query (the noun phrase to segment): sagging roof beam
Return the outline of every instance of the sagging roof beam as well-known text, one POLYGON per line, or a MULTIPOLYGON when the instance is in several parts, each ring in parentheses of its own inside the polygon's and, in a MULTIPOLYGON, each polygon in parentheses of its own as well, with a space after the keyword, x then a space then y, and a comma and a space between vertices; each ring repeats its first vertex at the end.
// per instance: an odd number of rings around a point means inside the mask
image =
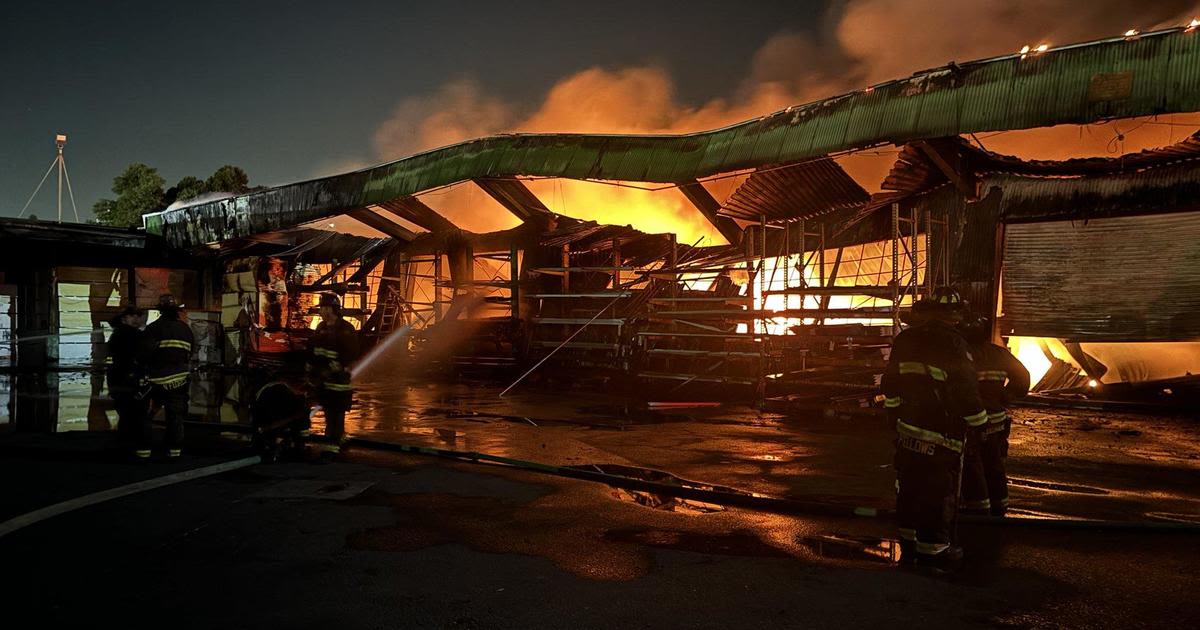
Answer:
POLYGON ((965 157, 959 150, 955 142, 945 139, 918 140, 913 144, 925 154, 929 159, 959 190, 967 199, 973 201, 978 199, 977 180, 965 157))
POLYGON ((403 197, 380 203, 378 207, 397 216, 432 232, 456 230, 457 226, 438 212, 415 197, 403 197))
POLYGON ((471 180, 504 207, 524 222, 534 221, 548 223, 554 215, 521 181, 514 179, 479 178, 471 180))
POLYGON ((722 235, 729 243, 735 245, 741 242, 743 232, 736 222, 729 218, 719 214, 720 204, 704 187, 699 181, 693 180, 679 186, 680 191, 722 235))
POLYGON ((347 212, 346 215, 367 225, 372 228, 399 240, 406 242, 412 242, 418 235, 399 224, 387 219, 367 208, 361 208, 347 212))

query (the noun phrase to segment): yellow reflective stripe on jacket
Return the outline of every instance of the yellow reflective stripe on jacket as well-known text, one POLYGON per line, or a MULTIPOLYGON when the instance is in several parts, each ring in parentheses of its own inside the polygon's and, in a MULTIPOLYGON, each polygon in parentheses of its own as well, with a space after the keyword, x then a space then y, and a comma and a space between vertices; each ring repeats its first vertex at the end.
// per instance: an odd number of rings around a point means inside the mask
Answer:
POLYGON ((105 358, 105 364, 110 365, 114 363, 113 357, 110 356, 105 358))
POLYGON ((994 381, 1003 382, 1007 380, 1008 378, 1007 372, 1003 370, 987 370, 983 371, 979 371, 977 374, 979 381, 994 381))
POLYGON ((338 355, 337 351, 320 347, 316 347, 312 349, 316 356, 332 359, 337 359, 338 355))
POLYGON ((921 441, 928 442, 942 446, 956 452, 961 452, 963 445, 963 441, 947 437, 940 433, 930 431, 908 424, 901 420, 897 420, 896 428, 898 433, 903 436, 910 437, 921 441))
POLYGON ((896 408, 902 405, 903 400, 899 397, 887 397, 884 402, 884 408, 896 408))
POLYGON ((964 416, 964 420, 968 426, 974 427, 982 425, 988 421, 988 415, 986 411, 980 411, 979 413, 967 416, 964 416))
POLYGON ((934 366, 919 362, 899 362, 899 374, 925 374, 938 381, 947 381, 947 376, 946 372, 934 366))
POLYGON ((151 383, 168 389, 172 389, 186 383, 189 376, 189 372, 185 372, 170 375, 147 378, 151 383))
POLYGON ((987 420, 989 423, 996 424, 1004 422, 1007 418, 1007 411, 999 411, 1001 412, 987 413, 987 420))
POLYGON ((323 385, 324 388, 333 391, 352 391, 352 385, 348 383, 341 383, 325 382, 323 385))
POLYGON ((192 347, 191 343, 187 341, 174 339, 167 339, 163 340, 160 340, 157 345, 158 348, 175 348, 190 351, 192 347))

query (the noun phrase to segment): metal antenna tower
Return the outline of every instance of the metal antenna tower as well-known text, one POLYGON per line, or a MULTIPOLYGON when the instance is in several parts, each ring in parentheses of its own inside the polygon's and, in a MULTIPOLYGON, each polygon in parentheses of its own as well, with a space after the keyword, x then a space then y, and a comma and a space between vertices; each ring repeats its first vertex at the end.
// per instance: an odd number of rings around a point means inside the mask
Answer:
POLYGON ((57 221, 62 223, 62 201, 63 181, 66 181, 69 196, 76 223, 80 221, 65 163, 64 152, 63 150, 68 137, 64 134, 56 134, 56 141, 57 153, 49 168, 33 192, 18 216, 18 218, 23 216, 49 175, 57 166, 58 172, 57 206, 58 216, 57 221))

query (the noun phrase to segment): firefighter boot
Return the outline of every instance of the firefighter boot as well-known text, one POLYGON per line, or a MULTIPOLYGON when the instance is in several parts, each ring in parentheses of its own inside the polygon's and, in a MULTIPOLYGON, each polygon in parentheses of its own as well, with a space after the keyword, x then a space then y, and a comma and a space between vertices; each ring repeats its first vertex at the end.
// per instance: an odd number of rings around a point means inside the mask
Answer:
POLYGON ((963 551, 961 547, 952 545, 941 551, 935 554, 919 554, 917 561, 918 565, 924 567, 931 569, 939 573, 952 573, 961 568, 963 560, 963 551))

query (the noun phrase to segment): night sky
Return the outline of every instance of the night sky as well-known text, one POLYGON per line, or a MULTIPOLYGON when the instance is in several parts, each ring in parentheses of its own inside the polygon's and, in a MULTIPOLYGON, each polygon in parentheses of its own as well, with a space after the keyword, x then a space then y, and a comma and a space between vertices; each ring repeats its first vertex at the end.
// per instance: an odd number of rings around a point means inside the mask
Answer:
MULTIPOLYGON (((371 151, 372 134, 402 99, 431 93, 455 78, 474 78, 491 94, 532 107, 559 78, 590 67, 659 66, 670 72, 682 103, 699 103, 725 94, 744 77, 755 51, 773 34, 817 31, 825 10, 820 2, 773 1, 601 2, 386 2, 382 1, 158 2, 9 2, 0 25, 0 215, 15 216, 54 157, 53 134, 68 133, 67 162, 82 219, 90 218, 92 202, 110 194, 111 179, 133 160, 157 167, 169 186, 186 174, 204 178, 223 163, 243 166, 254 184, 279 184, 327 173, 330 164, 377 158, 371 151)), ((29 208, 41 218, 54 218, 52 180, 29 208)))

